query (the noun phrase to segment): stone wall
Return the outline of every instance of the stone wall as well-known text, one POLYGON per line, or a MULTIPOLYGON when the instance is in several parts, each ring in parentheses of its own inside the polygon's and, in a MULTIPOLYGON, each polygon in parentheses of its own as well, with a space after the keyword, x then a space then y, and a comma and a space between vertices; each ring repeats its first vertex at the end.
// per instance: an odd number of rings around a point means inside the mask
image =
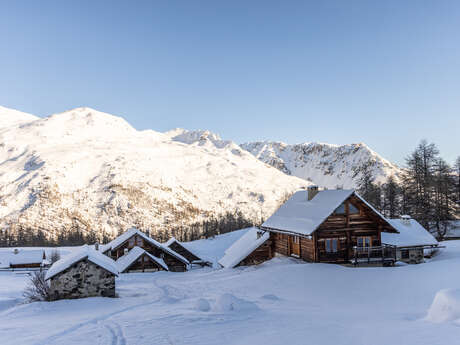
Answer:
POLYGON ((83 260, 76 263, 61 273, 50 279, 51 300, 64 299, 71 299, 97 296, 108 297, 115 297, 115 278, 114 274, 109 272, 102 268, 87 260, 83 260))

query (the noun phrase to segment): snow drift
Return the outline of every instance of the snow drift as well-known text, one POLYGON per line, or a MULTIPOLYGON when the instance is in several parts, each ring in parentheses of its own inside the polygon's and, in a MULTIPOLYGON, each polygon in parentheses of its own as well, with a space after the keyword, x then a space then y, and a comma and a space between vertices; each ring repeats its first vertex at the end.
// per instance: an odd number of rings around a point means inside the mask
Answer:
POLYGON ((436 295, 430 308, 427 315, 426 320, 436 323, 448 322, 449 321, 460 320, 460 289, 444 289, 439 291, 436 295))

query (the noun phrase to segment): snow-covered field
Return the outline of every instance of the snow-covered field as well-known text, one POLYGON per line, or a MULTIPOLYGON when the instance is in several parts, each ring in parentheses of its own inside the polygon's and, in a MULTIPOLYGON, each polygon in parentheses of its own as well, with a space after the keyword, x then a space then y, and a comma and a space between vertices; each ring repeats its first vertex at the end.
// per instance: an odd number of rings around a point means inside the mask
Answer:
MULTIPOLYGON (((291 258, 276 258, 260 266, 225 270, 208 268, 179 273, 168 272, 124 274, 117 279, 117 292, 120 298, 95 298, 26 304, 20 304, 22 291, 27 281, 27 276, 13 272, 0 272, 0 344, 9 344, 264 344, 348 344, 352 345, 425 344, 460 344, 460 321, 458 311, 453 310, 458 290, 447 290, 438 294, 439 303, 428 312, 435 296, 442 289, 460 287, 460 240, 442 243, 447 247, 425 264, 400 266, 392 268, 351 268, 335 265, 305 263, 291 258), (451 317, 445 318, 447 311, 451 317)), ((233 242, 243 235, 243 230, 211 240, 203 240, 190 244, 195 249, 210 257, 218 257, 233 242)))

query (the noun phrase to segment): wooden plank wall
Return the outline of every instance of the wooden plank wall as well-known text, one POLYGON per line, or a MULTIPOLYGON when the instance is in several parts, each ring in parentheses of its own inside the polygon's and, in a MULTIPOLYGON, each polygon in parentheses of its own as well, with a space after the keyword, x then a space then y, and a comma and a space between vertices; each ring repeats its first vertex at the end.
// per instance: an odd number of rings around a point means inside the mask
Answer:
POLYGON ((268 240, 261 246, 254 251, 247 257, 236 266, 243 266, 256 265, 264 262, 271 259, 273 256, 272 245, 272 241, 268 240))

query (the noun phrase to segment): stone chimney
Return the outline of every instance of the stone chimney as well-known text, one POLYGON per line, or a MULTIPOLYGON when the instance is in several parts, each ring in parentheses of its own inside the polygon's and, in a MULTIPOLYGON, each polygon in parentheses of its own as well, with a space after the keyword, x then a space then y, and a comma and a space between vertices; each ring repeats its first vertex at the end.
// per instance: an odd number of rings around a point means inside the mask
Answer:
POLYGON ((98 251, 99 251, 99 244, 97 241, 95 244, 95 250, 98 251))
POLYGON ((128 254, 129 251, 128 248, 124 248, 124 255, 128 254))
POLYGON ((312 200, 319 191, 318 186, 316 185, 312 185, 307 188, 308 197, 308 201, 312 200))

